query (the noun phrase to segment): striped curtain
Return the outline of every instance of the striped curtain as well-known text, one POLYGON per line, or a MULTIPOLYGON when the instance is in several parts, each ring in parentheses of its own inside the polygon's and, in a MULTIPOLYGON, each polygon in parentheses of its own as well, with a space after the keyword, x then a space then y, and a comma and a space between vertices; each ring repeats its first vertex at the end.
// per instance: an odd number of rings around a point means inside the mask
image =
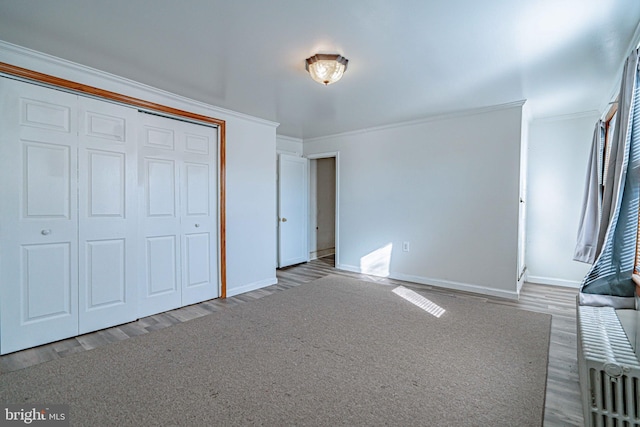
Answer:
POLYGON ((607 167, 610 178, 605 182, 600 229, 607 229, 605 234, 600 233, 602 240, 601 250, 590 270, 582 282, 580 293, 580 305, 610 306, 618 308, 635 308, 635 286, 631 278, 634 271, 638 225, 638 213, 640 197, 640 86, 638 82, 639 50, 636 49, 626 60, 619 97, 618 114, 611 143, 611 150, 607 167))

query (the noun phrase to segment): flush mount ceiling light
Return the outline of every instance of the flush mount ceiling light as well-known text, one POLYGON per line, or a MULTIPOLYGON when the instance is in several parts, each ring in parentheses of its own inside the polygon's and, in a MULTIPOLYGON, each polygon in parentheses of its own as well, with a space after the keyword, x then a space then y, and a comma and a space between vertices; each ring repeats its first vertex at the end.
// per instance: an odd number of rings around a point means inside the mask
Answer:
POLYGON ((340 55, 336 54, 318 54, 306 59, 305 67, 315 81, 327 85, 334 83, 341 79, 347 68, 348 60, 340 55))

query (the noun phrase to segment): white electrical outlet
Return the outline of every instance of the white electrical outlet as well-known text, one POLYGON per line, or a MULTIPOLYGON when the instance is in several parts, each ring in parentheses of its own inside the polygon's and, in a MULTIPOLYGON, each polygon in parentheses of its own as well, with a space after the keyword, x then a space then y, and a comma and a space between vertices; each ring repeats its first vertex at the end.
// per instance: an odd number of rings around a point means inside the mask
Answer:
POLYGON ((408 241, 404 241, 402 245, 402 250, 405 252, 409 252, 410 250, 410 243, 408 241))

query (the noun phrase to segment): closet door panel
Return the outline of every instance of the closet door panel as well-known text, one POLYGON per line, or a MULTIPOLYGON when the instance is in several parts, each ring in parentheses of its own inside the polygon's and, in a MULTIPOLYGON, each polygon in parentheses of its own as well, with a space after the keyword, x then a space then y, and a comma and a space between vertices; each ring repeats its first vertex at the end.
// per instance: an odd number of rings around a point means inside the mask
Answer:
POLYGON ((185 288, 190 289, 198 286, 209 285, 211 281, 211 266, 210 262, 211 256, 210 249, 211 245, 209 233, 200 233, 198 234, 191 234, 185 235, 185 282, 185 288))
POLYGON ((173 222, 176 220, 176 207, 177 199, 175 191, 176 187, 176 165, 174 160, 170 160, 158 158, 144 157, 145 175, 145 192, 146 196, 145 205, 146 209, 145 211, 148 218, 160 219, 165 218, 173 222))
POLYGON ((147 288, 144 294, 148 297, 172 296, 179 292, 176 258, 178 253, 177 246, 178 242, 175 236, 156 236, 146 238, 146 256, 147 278, 146 282, 147 288))
POLYGON ((180 143, 178 147, 182 150, 181 211, 181 220, 183 240, 183 251, 182 255, 183 275, 182 300, 184 305, 192 304, 219 296, 217 230, 217 129, 191 123, 181 122, 178 135, 180 143))
POLYGON ((180 259, 181 247, 179 207, 180 203, 179 194, 179 154, 176 150, 176 132, 174 128, 176 121, 139 112, 140 127, 139 132, 139 186, 142 190, 140 208, 140 238, 144 243, 140 257, 143 261, 139 281, 145 285, 140 287, 139 317, 142 317, 173 309, 181 306, 181 268, 180 259))
POLYGON ((92 150, 88 150, 86 154, 87 156, 87 175, 88 181, 87 195, 88 199, 87 214, 88 218, 114 218, 125 219, 126 193, 126 153, 100 151, 92 150))
POLYGON ((85 242, 85 252, 86 258, 82 261, 86 263, 86 307, 90 310, 105 309, 126 304, 127 300, 126 259, 126 239, 110 239, 85 242))
POLYGON ((23 140, 23 158, 24 184, 23 188, 24 214, 26 218, 40 219, 51 218, 71 219, 71 197, 71 155, 69 146, 23 140))
POLYGON ((21 267, 20 282, 22 306, 22 316, 21 323, 26 324, 47 321, 60 317, 67 317, 72 315, 73 302, 71 301, 72 287, 70 266, 72 266, 70 245, 67 241, 62 243, 22 245, 21 250, 21 267))
POLYGON ((138 112, 131 108, 79 96, 79 224, 78 228, 80 261, 79 266, 79 331, 83 333, 131 321, 137 318, 137 257, 138 252, 137 215, 137 139, 136 131, 138 112))
POLYGON ((0 176, 2 201, 0 208, 0 351, 3 354, 76 335, 78 331, 77 290, 78 286, 77 199, 77 96, 0 77, 0 176))

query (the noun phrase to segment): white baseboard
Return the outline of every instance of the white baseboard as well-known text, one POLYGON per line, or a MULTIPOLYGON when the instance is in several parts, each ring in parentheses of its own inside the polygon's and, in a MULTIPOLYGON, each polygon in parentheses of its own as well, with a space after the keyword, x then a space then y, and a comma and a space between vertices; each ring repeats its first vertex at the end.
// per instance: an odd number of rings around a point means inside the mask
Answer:
MULTIPOLYGON (((389 273, 388 278, 399 280, 442 288, 469 292, 514 300, 518 300, 518 291, 508 291, 477 285, 438 279, 429 278, 420 276, 408 275, 400 273, 389 273)), ((363 273, 359 267, 341 264, 336 266, 337 269, 358 273, 363 273)))
POLYGON ((581 284, 581 281, 577 281, 569 280, 547 277, 528 275, 527 279, 526 281, 530 283, 540 284, 574 288, 580 288, 581 284))
POLYGON ((254 282, 237 287, 227 288, 227 297, 230 297, 248 292, 266 287, 272 285, 277 284, 279 280, 275 277, 266 279, 260 281, 254 282))
POLYGON ((326 249, 315 251, 310 252, 310 260, 313 260, 321 258, 332 255, 335 255, 335 248, 330 248, 326 249))
POLYGON ((394 279, 401 280, 438 287, 487 295, 514 300, 518 300, 518 295, 517 291, 508 291, 472 284, 429 278, 418 276, 407 275, 398 273, 392 273, 389 277, 394 279))
POLYGON ((344 264, 336 264, 335 268, 341 270, 357 273, 362 273, 361 269, 358 267, 353 266, 344 264))

